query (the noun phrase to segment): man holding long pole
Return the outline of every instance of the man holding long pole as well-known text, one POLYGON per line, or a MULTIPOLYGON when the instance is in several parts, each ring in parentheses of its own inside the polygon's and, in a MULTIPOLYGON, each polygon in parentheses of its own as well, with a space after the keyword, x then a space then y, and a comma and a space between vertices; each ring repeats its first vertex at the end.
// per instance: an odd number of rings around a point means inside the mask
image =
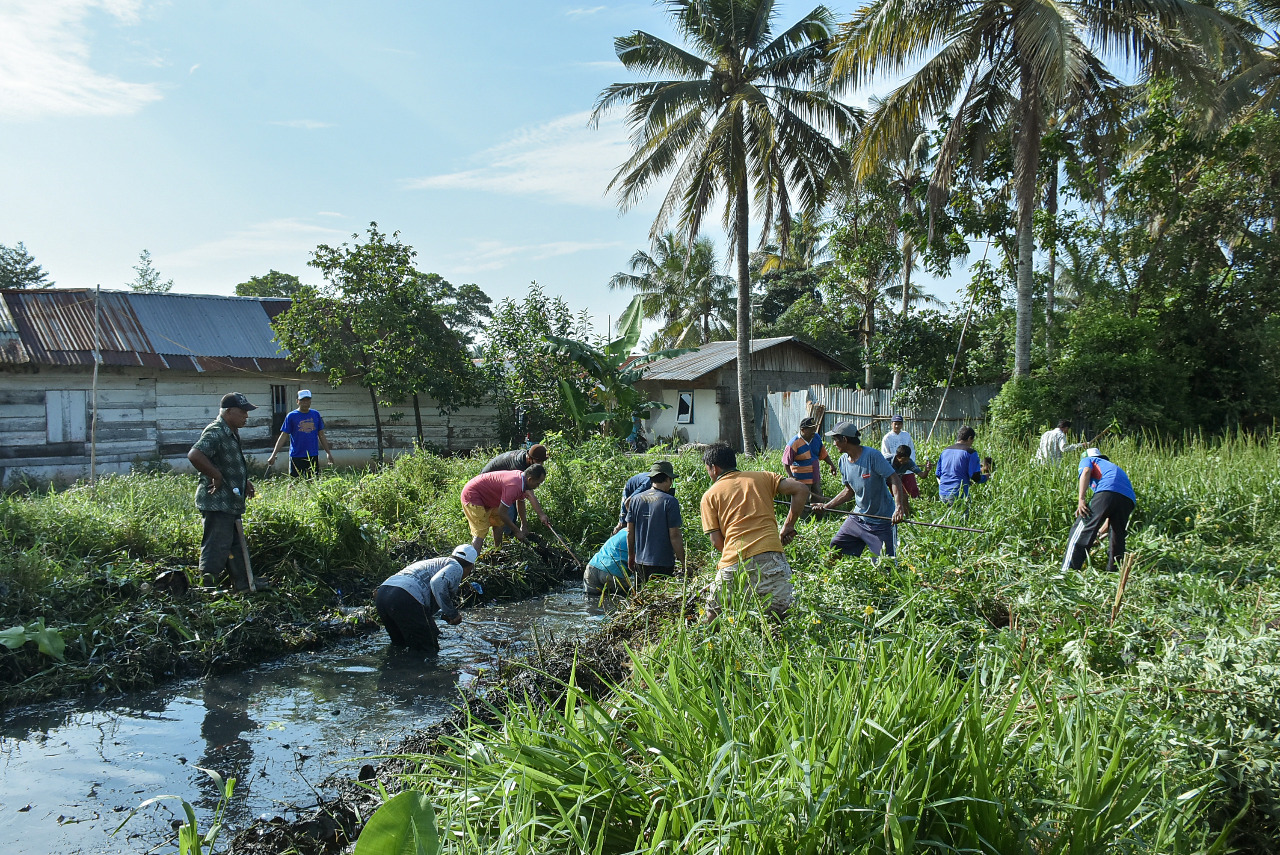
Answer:
POLYGON ((828 433, 841 455, 838 465, 844 485, 841 492, 828 501, 813 507, 824 510, 833 510, 851 498, 855 499, 855 511, 847 518, 831 541, 831 546, 847 556, 856 557, 869 548, 875 562, 881 555, 894 556, 896 552, 895 525, 903 521, 910 512, 909 503, 901 478, 882 454, 861 445, 859 429, 852 421, 843 421, 828 433))

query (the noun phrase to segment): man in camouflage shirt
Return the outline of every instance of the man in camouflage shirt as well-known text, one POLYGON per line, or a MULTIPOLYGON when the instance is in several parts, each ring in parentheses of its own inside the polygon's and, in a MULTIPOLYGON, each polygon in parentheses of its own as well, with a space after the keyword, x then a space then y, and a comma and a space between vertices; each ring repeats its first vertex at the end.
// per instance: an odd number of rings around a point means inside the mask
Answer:
POLYGON ((244 512, 246 500, 254 495, 256 489, 248 479, 247 463, 242 450, 239 431, 246 423, 249 412, 257 408, 241 393, 229 393, 222 398, 219 417, 206 427, 186 457, 201 476, 194 501, 204 518, 199 568, 207 584, 217 584, 229 575, 236 591, 248 591, 249 581, 245 558, 248 544, 241 541, 239 522, 244 512))

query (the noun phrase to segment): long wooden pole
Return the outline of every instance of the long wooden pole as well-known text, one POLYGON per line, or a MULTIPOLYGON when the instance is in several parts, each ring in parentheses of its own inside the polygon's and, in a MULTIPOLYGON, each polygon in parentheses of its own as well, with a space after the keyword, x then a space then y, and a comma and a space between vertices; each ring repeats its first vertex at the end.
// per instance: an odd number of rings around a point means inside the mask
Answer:
POLYGON ((94 304, 94 362, 92 382, 92 411, 90 444, 91 448, 91 463, 90 480, 91 490, 96 496, 96 430, 98 422, 98 404, 97 391, 99 367, 101 361, 100 350, 100 293, 101 287, 99 283, 95 288, 94 304))
MULTIPOLYGON (((985 529, 939 524, 905 519, 900 522, 906 524, 977 533, 988 533, 985 529)), ((889 517, 838 509, 824 509, 828 512, 849 516, 856 516, 892 522, 892 517, 889 517)), ((775 503, 787 506, 791 503, 775 498, 775 503)))

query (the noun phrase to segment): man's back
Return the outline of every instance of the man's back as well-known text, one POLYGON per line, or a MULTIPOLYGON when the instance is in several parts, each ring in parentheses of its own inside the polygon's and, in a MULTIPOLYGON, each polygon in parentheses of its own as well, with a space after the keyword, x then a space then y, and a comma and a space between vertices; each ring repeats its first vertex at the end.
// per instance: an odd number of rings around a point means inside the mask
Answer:
POLYGON ((774 473, 751 471, 730 471, 724 473, 704 494, 701 501, 701 515, 704 532, 719 530, 724 539, 724 547, 718 567, 722 568, 734 565, 745 559, 767 552, 781 552, 783 548, 774 509, 774 498, 778 491, 782 478, 774 473))
POLYGON ((521 448, 499 454, 492 458, 482 469, 480 474, 486 474, 497 471, 512 471, 516 470, 523 471, 527 469, 531 462, 525 449, 521 448))
POLYGON ((674 547, 671 542, 670 529, 682 526, 682 517, 679 503, 675 496, 656 488, 650 488, 631 497, 627 504, 627 523, 634 523, 636 536, 635 553, 637 563, 658 567, 675 567, 674 547))

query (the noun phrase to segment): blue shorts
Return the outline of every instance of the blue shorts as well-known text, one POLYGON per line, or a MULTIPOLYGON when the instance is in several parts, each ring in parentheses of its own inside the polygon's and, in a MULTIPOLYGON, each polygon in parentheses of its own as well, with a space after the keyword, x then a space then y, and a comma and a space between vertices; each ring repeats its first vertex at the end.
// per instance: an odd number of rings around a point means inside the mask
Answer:
POLYGON ((891 523, 854 516, 849 516, 832 539, 831 546, 847 556, 857 557, 866 549, 870 549, 874 560, 882 555, 893 557, 896 552, 896 535, 894 527, 891 523))

